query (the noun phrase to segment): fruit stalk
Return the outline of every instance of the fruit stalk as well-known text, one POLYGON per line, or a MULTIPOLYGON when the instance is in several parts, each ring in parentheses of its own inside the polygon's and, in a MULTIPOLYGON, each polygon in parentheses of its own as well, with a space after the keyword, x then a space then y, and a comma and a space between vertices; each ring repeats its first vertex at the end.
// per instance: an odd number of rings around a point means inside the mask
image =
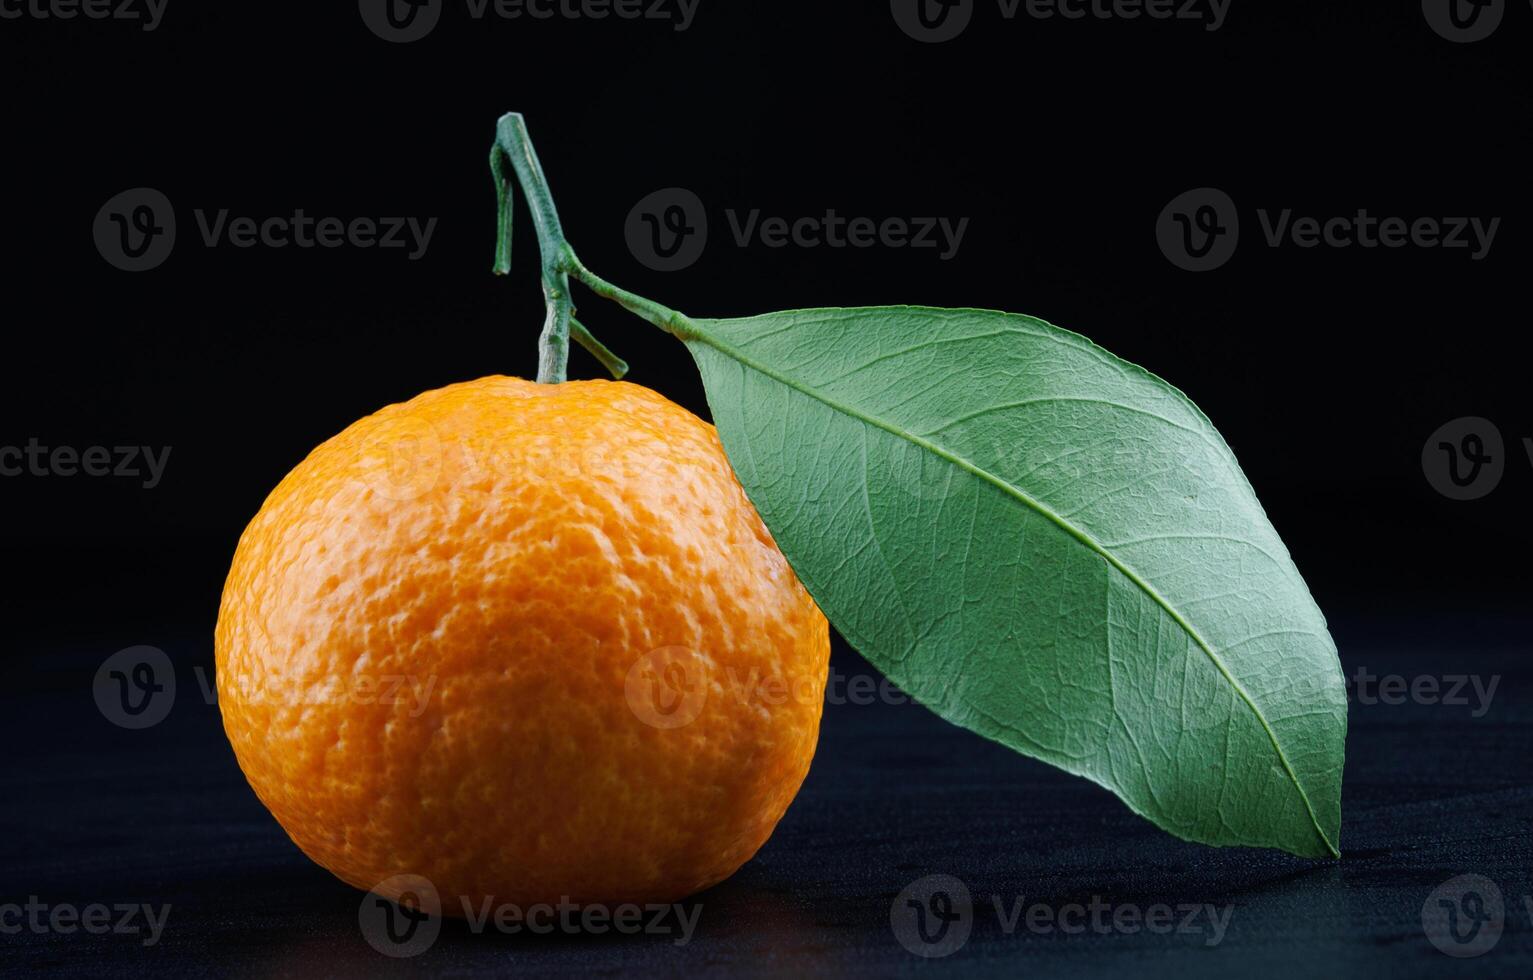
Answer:
POLYGON ((528 201, 540 244, 542 264, 542 278, 547 314, 540 340, 540 353, 537 380, 541 383, 559 383, 567 379, 568 349, 573 308, 568 275, 561 251, 567 250, 561 224, 541 166, 528 136, 524 120, 519 113, 507 113, 497 123, 496 152, 492 152, 491 164, 500 197, 500 223, 496 270, 504 274, 510 266, 511 189, 503 168, 508 162, 528 201))
POLYGON ((619 379, 627 373, 628 365, 593 336, 575 317, 569 279, 576 278, 598 295, 611 300, 653 324, 682 339, 689 335, 690 320, 676 311, 611 284, 586 268, 577 258, 565 235, 545 176, 520 113, 507 113, 498 121, 496 139, 489 158, 497 193, 498 215, 495 273, 502 276, 510 273, 514 198, 511 180, 513 176, 527 198, 538 237, 542 263, 541 272, 547 312, 540 343, 538 382, 557 383, 566 381, 569 343, 571 336, 619 379))

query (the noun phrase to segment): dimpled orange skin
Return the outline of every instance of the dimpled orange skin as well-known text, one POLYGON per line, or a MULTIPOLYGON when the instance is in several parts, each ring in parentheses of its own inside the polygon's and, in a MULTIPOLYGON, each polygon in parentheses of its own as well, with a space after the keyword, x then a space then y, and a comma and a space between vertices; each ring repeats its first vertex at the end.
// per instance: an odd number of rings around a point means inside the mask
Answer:
POLYGON ((485 902, 671 902, 724 880, 760 849, 798 791, 815 749, 828 665, 828 626, 738 485, 712 426, 649 389, 623 382, 585 381, 551 385, 494 377, 432 391, 363 419, 318 448, 277 486, 242 537, 226 584, 216 631, 217 688, 226 732, 252 788, 299 847, 319 864, 363 890, 396 875, 422 875, 435 886, 446 914, 485 902), (681 685, 703 699, 694 721, 669 729, 647 723, 624 690, 636 662, 664 646, 696 651, 681 685))

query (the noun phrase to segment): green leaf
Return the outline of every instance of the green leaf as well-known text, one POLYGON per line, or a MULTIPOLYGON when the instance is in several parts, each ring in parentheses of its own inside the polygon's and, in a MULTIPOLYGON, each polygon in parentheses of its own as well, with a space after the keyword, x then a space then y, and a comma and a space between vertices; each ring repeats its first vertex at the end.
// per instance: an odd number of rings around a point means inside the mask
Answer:
POLYGON ((1223 438, 1182 392, 1076 335, 1030 317, 983 311, 895 307, 791 311, 738 320, 688 320, 681 332, 700 368, 723 443, 744 487, 809 591, 847 640, 905 690, 950 721, 1111 789, 1135 811, 1181 838, 1210 844, 1270 846, 1313 857, 1337 856, 1346 711, 1343 678, 1325 620, 1223 438))

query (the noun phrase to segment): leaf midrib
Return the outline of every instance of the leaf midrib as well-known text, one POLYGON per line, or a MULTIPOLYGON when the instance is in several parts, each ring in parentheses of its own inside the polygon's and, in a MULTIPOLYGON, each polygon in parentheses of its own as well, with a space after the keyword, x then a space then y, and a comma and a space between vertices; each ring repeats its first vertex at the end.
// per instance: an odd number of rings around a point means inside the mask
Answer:
POLYGON ((882 430, 930 452, 992 485, 1041 515, 1106 561, 1132 582, 1171 617, 1197 645, 1245 703, 1266 733, 1284 770, 1304 804, 1314 831, 1333 857, 1340 857, 1339 851, 1321 826, 1305 787, 1298 777, 1268 720, 1247 691, 1201 634, 1169 601, 1133 569, 1107 550, 1087 532, 1011 483, 930 441, 884 420, 837 401, 819 390, 780 373, 706 330, 699 321, 689 319, 683 340, 697 339, 741 364, 845 415, 882 430))

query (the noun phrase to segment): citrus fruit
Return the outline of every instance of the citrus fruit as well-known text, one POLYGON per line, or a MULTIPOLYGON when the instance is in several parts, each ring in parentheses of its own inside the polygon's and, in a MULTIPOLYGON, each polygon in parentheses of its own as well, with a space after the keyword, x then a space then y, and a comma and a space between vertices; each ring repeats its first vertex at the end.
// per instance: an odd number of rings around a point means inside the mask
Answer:
POLYGON ((216 633, 217 688, 226 734, 255 793, 307 856, 364 890, 402 875, 426 878, 450 914, 491 899, 505 903, 673 901, 727 878, 762 846, 796 794, 815 750, 828 663, 828 626, 736 481, 712 426, 645 387, 606 380, 545 384, 497 376, 432 391, 363 419, 320 446, 276 487, 241 538, 224 591, 216 633))

